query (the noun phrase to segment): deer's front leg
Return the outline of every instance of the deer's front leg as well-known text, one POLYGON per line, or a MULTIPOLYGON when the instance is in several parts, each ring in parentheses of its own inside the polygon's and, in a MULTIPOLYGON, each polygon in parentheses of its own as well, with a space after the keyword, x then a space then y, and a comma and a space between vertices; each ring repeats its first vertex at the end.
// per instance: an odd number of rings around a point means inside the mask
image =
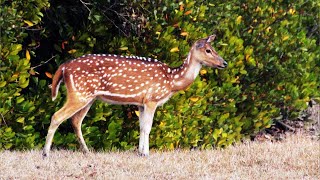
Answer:
POLYGON ((149 154, 149 136, 152 126, 154 114, 157 106, 157 104, 152 102, 153 103, 148 103, 143 106, 139 107, 139 111, 140 113, 139 117, 140 129, 139 148, 139 153, 144 156, 148 156, 149 154))

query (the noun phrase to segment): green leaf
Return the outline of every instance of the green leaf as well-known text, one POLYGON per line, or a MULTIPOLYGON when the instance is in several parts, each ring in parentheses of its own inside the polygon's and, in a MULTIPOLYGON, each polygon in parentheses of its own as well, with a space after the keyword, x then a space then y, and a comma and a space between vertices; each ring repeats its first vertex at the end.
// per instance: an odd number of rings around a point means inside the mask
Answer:
POLYGON ((16 122, 23 123, 25 122, 25 118, 23 117, 19 117, 16 121, 16 122))
POLYGON ((1 83, 0 81, 0 88, 4 87, 7 83, 6 81, 2 81, 1 83))
POLYGON ((14 44, 11 48, 10 56, 11 55, 17 55, 22 49, 22 45, 20 44, 14 44))
POLYGON ((16 103, 18 104, 24 101, 24 97, 21 96, 16 99, 16 103))

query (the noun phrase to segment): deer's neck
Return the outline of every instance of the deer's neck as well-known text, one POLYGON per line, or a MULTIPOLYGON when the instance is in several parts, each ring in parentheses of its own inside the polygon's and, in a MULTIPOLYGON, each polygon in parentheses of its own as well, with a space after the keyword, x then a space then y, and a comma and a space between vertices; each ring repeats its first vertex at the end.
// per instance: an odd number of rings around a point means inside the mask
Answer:
POLYGON ((173 91, 177 91, 182 90, 188 87, 195 79, 199 73, 199 72, 201 68, 201 64, 193 58, 192 53, 192 51, 190 51, 187 58, 181 66, 177 68, 174 68, 172 71, 173 88, 172 89, 173 91))

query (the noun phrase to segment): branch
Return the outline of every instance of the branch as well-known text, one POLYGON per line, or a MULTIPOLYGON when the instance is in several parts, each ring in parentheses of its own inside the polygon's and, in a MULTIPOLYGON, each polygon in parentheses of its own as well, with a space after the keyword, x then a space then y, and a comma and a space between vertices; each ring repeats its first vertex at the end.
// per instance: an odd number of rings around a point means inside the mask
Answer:
POLYGON ((50 61, 56 57, 56 55, 52 56, 51 58, 44 62, 42 62, 38 65, 31 67, 31 69, 34 69, 39 67, 42 66, 50 61))
POLYGON ((293 132, 295 132, 295 128, 292 127, 285 123, 278 120, 275 120, 276 124, 277 124, 283 128, 285 130, 289 130, 293 132))
MULTIPOLYGON (((5 125, 7 126, 7 124, 5 120, 3 115, 0 113, 0 114, 5 125)), ((0 125, 1 125, 1 124, 0 123, 0 125)))
POLYGON ((89 12, 89 17, 91 14, 91 9, 86 5, 92 5, 89 3, 87 3, 81 0, 79 0, 86 8, 89 12))
POLYGON ((120 31, 127 37, 129 37, 122 29, 117 26, 115 22, 110 19, 105 13, 103 13, 104 17, 106 17, 108 20, 109 21, 120 31))

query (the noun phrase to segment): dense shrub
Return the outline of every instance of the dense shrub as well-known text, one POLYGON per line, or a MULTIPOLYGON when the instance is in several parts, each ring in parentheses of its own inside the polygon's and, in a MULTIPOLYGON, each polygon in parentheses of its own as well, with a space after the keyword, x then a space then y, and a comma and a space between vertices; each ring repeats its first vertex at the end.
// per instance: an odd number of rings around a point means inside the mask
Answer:
MULTIPOLYGON (((174 95, 171 100, 157 110, 150 138, 151 147, 163 149, 198 147, 202 148, 223 147, 231 144, 248 135, 270 126, 273 118, 278 116, 295 117, 306 105, 310 98, 319 98, 319 69, 320 61, 319 34, 319 17, 317 13, 320 3, 309 1, 268 1, 254 2, 223 1, 207 2, 185 1, 179 3, 167 0, 159 2, 143 2, 127 1, 120 3, 101 1, 51 1, 49 6, 48 2, 37 0, 30 3, 5 1, 0 4, 4 7, 0 10, 2 15, 1 53, 0 108, 0 149, 42 147, 52 114, 62 106, 66 95, 63 85, 56 101, 51 102, 50 87, 52 75, 60 64, 70 59, 89 53, 108 53, 145 56, 156 58, 173 66, 179 66, 187 55, 192 42, 213 33, 217 33, 217 39, 214 45, 221 56, 230 64, 226 70, 204 68, 193 84, 189 88, 174 95)), ((139 132, 138 119, 135 113, 137 109, 133 106, 117 106, 96 102, 88 114, 82 128, 87 144, 95 148, 112 149, 116 148, 127 149, 134 148, 138 142, 139 132)), ((78 145, 70 123, 63 123, 54 137, 54 146, 74 148, 78 145)))
POLYGON ((34 140, 40 138, 38 128, 37 132, 33 126, 37 121, 34 116, 30 115, 36 110, 35 102, 27 98, 24 92, 24 90, 28 87, 30 78, 30 62, 32 54, 32 50, 37 46, 35 43, 35 34, 41 33, 42 28, 39 24, 43 15, 41 11, 46 7, 50 7, 48 1, 44 0, 38 0, 28 3, 25 1, 1 1, 0 18, 0 27, 1 32, 0 39, 0 47, 1 51, 0 58, 0 111, 0 149, 7 149, 15 147, 24 148, 31 148, 37 145, 34 140))

